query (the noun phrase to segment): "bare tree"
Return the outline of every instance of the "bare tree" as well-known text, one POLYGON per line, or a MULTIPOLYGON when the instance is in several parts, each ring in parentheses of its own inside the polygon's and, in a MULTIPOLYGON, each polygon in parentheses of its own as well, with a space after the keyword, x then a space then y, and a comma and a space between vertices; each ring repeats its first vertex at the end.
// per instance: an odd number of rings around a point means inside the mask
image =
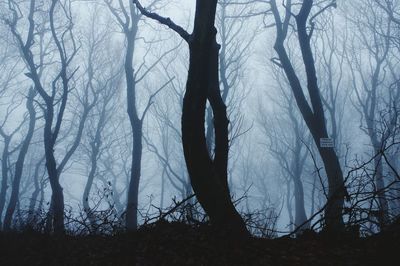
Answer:
POLYGON ((312 10, 315 5, 313 0, 307 0, 294 4, 290 0, 286 2, 284 6, 285 14, 282 18, 275 0, 271 0, 270 5, 274 17, 276 28, 276 37, 274 48, 278 55, 280 61, 274 60, 277 64, 283 68, 290 85, 298 107, 312 135, 325 167, 329 185, 328 200, 325 211, 325 215, 326 229, 337 230, 343 230, 343 225, 342 210, 344 202, 344 197, 346 193, 342 171, 338 157, 333 147, 323 147, 320 142, 324 139, 329 137, 327 129, 322 99, 321 99, 314 59, 310 41, 314 30, 316 17, 328 8, 334 6, 336 2, 331 2, 313 13, 312 10), (301 79, 293 66, 285 46, 285 40, 287 39, 292 19, 295 20, 296 30, 294 33, 298 41, 306 74, 307 86, 310 104, 305 96, 301 79), (293 14, 294 6, 299 6, 299 10, 297 14, 293 14))
POLYGON ((45 160, 45 155, 43 154, 37 161, 35 164, 32 177, 33 179, 33 190, 30 199, 28 210, 28 214, 27 223, 30 224, 35 224, 36 222, 38 211, 39 213, 42 209, 43 199, 44 188, 46 180, 44 177, 45 169, 42 168, 45 168, 43 164, 45 160))
MULTIPOLYGON (((125 38, 126 44, 125 62, 124 62, 127 93, 127 111, 131 127, 133 146, 131 160, 131 168, 126 213, 126 226, 128 230, 136 230, 138 221, 137 215, 138 209, 139 186, 140 182, 143 144, 142 145, 143 131, 143 122, 154 98, 160 90, 164 88, 169 82, 163 85, 149 96, 147 103, 140 115, 139 106, 137 102, 137 84, 146 77, 150 72, 161 60, 167 54, 176 49, 175 47, 167 51, 149 66, 145 68, 145 61, 139 66, 137 71, 134 70, 134 64, 133 60, 135 52, 135 45, 138 38, 138 25, 142 15, 131 0, 127 8, 121 0, 118 1, 118 8, 114 7, 111 0, 106 0, 105 2, 121 28, 125 38)), ((152 8, 158 1, 152 1, 152 8)))
POLYGON ((274 111, 275 117, 269 118, 270 114, 260 105, 260 114, 258 118, 263 131, 267 139, 267 147, 277 161, 281 169, 282 175, 286 180, 287 188, 286 203, 290 217, 292 217, 292 208, 291 200, 294 196, 295 208, 295 217, 290 219, 295 228, 300 226, 302 230, 309 228, 310 224, 307 221, 307 217, 305 209, 305 196, 302 178, 308 155, 306 145, 309 145, 309 139, 307 136, 306 127, 303 121, 299 121, 300 119, 298 114, 292 107, 294 104, 294 98, 285 88, 288 84, 279 78, 280 74, 278 70, 273 71, 278 84, 279 95, 269 96, 273 103, 277 106, 278 110, 274 111), (294 192, 291 192, 291 183, 293 183, 294 192))
MULTIPOLYGON (((107 58, 105 62, 99 64, 99 55, 97 58, 97 63, 94 67, 92 55, 97 54, 97 49, 105 49, 101 46, 103 38, 106 36, 107 32, 100 36, 92 36, 94 39, 89 40, 90 44, 88 62, 88 68, 93 72, 92 75, 96 75, 96 84, 89 85, 98 87, 95 92, 98 94, 99 100, 95 108, 95 113, 91 116, 87 131, 88 147, 85 148, 89 161, 89 171, 82 198, 82 202, 84 210, 92 225, 95 224, 94 216, 89 204, 89 200, 90 192, 92 188, 94 180, 99 171, 98 166, 98 160, 103 154, 105 148, 109 148, 109 146, 104 144, 104 131, 106 131, 106 127, 112 117, 115 107, 113 99, 117 93, 120 85, 120 81, 121 77, 120 73, 121 69, 117 67, 115 63, 119 63, 118 59, 111 62, 111 58, 107 58)), ((92 28, 91 32, 93 32, 95 23, 92 19, 92 28)), ((88 82, 93 82, 93 79, 88 79, 88 82)))
POLYGON ((10 41, 12 38, 7 30, 1 27, 2 33, 0 49, 0 106, 7 106, 7 108, 2 111, 0 119, 0 138, 3 144, 0 160, 1 173, 0 206, 0 227, 1 229, 3 211, 6 203, 7 191, 9 187, 9 176, 13 174, 11 170, 12 164, 12 157, 13 153, 17 152, 21 145, 14 144, 15 137, 24 125, 26 121, 25 119, 15 124, 15 118, 17 118, 19 109, 23 101, 19 95, 21 92, 18 88, 21 84, 17 85, 16 81, 21 73, 20 63, 21 63, 17 56, 18 55, 10 41))
POLYGON ((185 80, 181 77, 180 73, 187 70, 187 66, 186 62, 188 58, 187 53, 181 53, 181 51, 176 51, 169 56, 170 59, 161 62, 162 68, 160 71, 169 80, 173 79, 168 90, 161 92, 156 105, 151 109, 152 116, 155 120, 155 127, 152 127, 147 134, 149 136, 153 133, 152 137, 144 138, 148 149, 151 152, 157 157, 162 169, 160 193, 160 208, 164 208, 168 192, 175 196, 175 191, 178 191, 180 198, 185 199, 189 198, 187 202, 191 205, 196 199, 192 196, 193 192, 185 165, 182 147, 182 137, 181 130, 179 126, 180 118, 180 113, 183 107, 184 87, 185 80), (169 188, 169 184, 174 189, 172 192, 169 188))
POLYGON ((29 124, 27 132, 21 146, 15 166, 14 177, 12 183, 12 190, 9 202, 4 220, 3 230, 8 231, 11 227, 12 218, 19 198, 20 190, 20 185, 23 171, 24 167, 25 158, 33 136, 35 128, 36 120, 36 111, 34 105, 34 98, 37 92, 32 88, 31 88, 27 97, 26 106, 28 110, 29 120, 29 124))
MULTIPOLYGON (((32 80, 35 89, 41 97, 44 103, 43 109, 45 122, 44 131, 44 142, 46 158, 46 166, 52 191, 51 210, 52 222, 56 233, 64 233, 64 201, 63 190, 59 181, 61 171, 68 160, 63 160, 58 168, 54 152, 57 139, 60 132, 70 90, 69 83, 76 71, 69 72, 70 65, 77 52, 77 48, 75 42, 72 31, 71 3, 67 1, 52 0, 48 11, 51 36, 59 56, 59 67, 58 72, 52 81, 49 90, 46 90, 40 77, 38 70, 38 65, 35 61, 34 54, 31 50, 35 40, 37 27, 36 27, 34 18, 37 8, 35 0, 30 1, 28 19, 28 29, 25 41, 17 28, 18 22, 22 17, 21 10, 18 3, 12 0, 8 1, 11 17, 6 21, 15 39, 25 61, 28 71, 27 76, 32 80), (56 25, 55 18, 56 9, 65 19, 64 24, 60 27, 56 25), (66 43, 69 39, 71 50, 67 51, 68 48, 66 43), (59 104, 59 109, 54 107, 59 104), (61 34, 57 32, 61 30, 61 34)), ((72 153, 68 151, 65 158, 70 157, 72 153)), ((73 145, 73 149, 77 145, 73 145)))
POLYGON ((321 98, 327 114, 327 126, 332 138, 335 142, 335 149, 342 164, 345 153, 343 146, 346 137, 345 112, 348 101, 350 90, 346 90, 347 84, 345 72, 346 56, 346 49, 348 34, 347 30, 339 31, 337 24, 340 23, 340 17, 336 18, 332 11, 329 15, 320 17, 318 25, 320 29, 315 34, 315 38, 313 39, 314 49, 319 56, 316 66, 317 73, 320 78, 319 80, 321 91, 321 98))
POLYGON ((248 232, 244 223, 231 201, 229 193, 227 168, 228 162, 228 123, 226 107, 220 94, 218 69, 219 61, 219 46, 216 41, 216 35, 217 31, 214 25, 216 12, 217 1, 196 1, 196 8, 193 32, 190 34, 181 27, 172 22, 171 19, 162 17, 143 8, 138 1, 135 1, 137 7, 144 15, 165 25, 177 33, 188 43, 190 52, 188 76, 185 95, 183 100, 182 123, 182 141, 185 158, 192 186, 200 203, 214 225, 222 229, 235 231, 244 234, 248 232), (205 137, 205 113, 207 99, 213 109, 215 142, 214 159, 210 158, 205 137))
MULTIPOLYGON (((230 0, 218 1, 216 17, 216 27, 218 31, 217 38, 220 42, 219 72, 222 100, 227 104, 227 114, 230 121, 229 131, 231 147, 235 138, 235 133, 240 136, 243 132, 238 127, 242 126, 243 116, 240 110, 243 101, 246 97, 249 85, 245 83, 244 78, 246 67, 246 63, 250 57, 250 51, 251 45, 258 33, 258 28, 250 33, 244 29, 250 26, 253 9, 253 6, 248 4, 230 0)), ((207 106, 207 114, 206 121, 207 125, 206 132, 207 145, 210 155, 213 156, 214 138, 213 130, 214 131, 212 118, 213 118, 211 106, 207 106)))
MULTIPOLYGON (((352 85, 355 97, 354 105, 361 117, 361 127, 364 132, 369 138, 373 148, 374 164, 375 173, 374 178, 378 195, 378 205, 379 212, 378 219, 381 228, 385 227, 389 220, 389 205, 385 193, 385 186, 384 167, 382 158, 380 151, 386 146, 386 142, 388 138, 388 133, 393 131, 397 120, 397 103, 400 99, 400 91, 398 88, 398 83, 399 77, 395 70, 395 66, 400 61, 391 53, 398 53, 392 50, 391 38, 393 29, 392 19, 383 12, 378 12, 380 4, 376 4, 375 1, 366 1, 362 8, 359 8, 359 16, 348 17, 348 19, 356 29, 351 49, 347 56, 352 78, 352 85), (380 129, 380 121, 382 117, 388 126, 384 133, 380 129), (387 112, 388 116, 383 117, 383 112, 387 112), (386 111, 393 108, 391 112, 386 111), (357 52, 358 49, 364 52, 357 52)), ((354 7, 355 3, 349 6, 354 7)))
MULTIPOLYGON (((7 191, 9 186, 9 179, 10 173, 12 176, 10 161, 11 155, 20 149, 20 145, 16 145, 16 147, 13 147, 12 144, 13 137, 19 132, 26 121, 25 119, 18 124, 11 132, 12 133, 7 133, 5 127, 6 122, 9 120, 15 110, 20 106, 20 102, 15 103, 11 103, 8 107, 3 121, 0 126, 0 135, 3 139, 4 143, 3 145, 3 149, 1 157, 1 170, 2 178, 1 182, 0 199, 0 218, 2 217, 3 211, 6 204, 7 191)), ((0 219, 0 226, 2 223, 2 219, 0 219)))

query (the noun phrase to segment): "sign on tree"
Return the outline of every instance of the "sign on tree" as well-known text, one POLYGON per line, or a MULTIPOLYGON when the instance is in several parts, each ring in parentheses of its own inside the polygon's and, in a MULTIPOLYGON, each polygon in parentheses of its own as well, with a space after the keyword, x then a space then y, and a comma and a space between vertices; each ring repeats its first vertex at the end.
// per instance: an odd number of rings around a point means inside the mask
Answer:
POLYGON ((334 146, 334 140, 331 138, 320 138, 320 147, 323 148, 333 148, 334 146))

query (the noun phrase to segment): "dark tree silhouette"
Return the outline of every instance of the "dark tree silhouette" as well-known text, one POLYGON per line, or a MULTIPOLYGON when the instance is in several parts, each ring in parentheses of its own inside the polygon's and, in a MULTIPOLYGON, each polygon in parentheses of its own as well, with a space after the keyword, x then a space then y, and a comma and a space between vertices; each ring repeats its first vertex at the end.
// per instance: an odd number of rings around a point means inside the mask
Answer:
POLYGON ((217 4, 217 0, 206 1, 196 0, 196 7, 193 32, 190 34, 181 27, 172 22, 170 18, 164 18, 143 8, 138 1, 134 1, 142 14, 167 26, 181 36, 189 44, 189 68, 185 95, 183 100, 182 121, 182 139, 185 158, 192 186, 200 203, 209 217, 212 224, 221 229, 239 232, 244 234, 248 233, 244 222, 235 208, 231 200, 228 186, 227 169, 229 144, 228 139, 228 122, 226 108, 220 93, 219 84, 219 46, 216 41, 215 17, 217 4), (215 141, 214 158, 210 157, 205 135, 205 114, 207 99, 213 111, 215 141))
POLYGON ((327 8, 335 4, 333 2, 313 15, 311 15, 311 11, 314 5, 314 0, 304 0, 300 6, 300 10, 296 16, 292 12, 292 2, 289 0, 285 5, 285 15, 282 21, 282 19, 275 0, 270 1, 272 12, 274 16, 276 28, 276 38, 274 48, 278 55, 279 59, 276 63, 283 68, 292 90, 298 107, 312 135, 325 167, 329 185, 328 200, 325 210, 325 215, 326 229, 340 230, 344 227, 342 215, 342 211, 344 202, 345 191, 343 175, 338 157, 333 147, 321 147, 320 140, 329 137, 327 129, 322 100, 320 94, 320 90, 317 77, 314 58, 310 42, 314 28, 314 24, 313 19, 327 8), (310 99, 311 105, 308 102, 298 75, 285 48, 285 41, 287 37, 290 23, 293 16, 296 23, 296 36, 298 40, 300 48, 307 79, 307 88, 310 99))

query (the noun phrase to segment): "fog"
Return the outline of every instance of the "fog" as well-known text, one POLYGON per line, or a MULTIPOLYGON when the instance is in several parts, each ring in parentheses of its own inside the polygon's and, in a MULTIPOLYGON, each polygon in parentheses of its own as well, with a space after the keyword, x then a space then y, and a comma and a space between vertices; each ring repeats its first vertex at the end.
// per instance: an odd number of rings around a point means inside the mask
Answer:
POLYGON ((399 107, 400 93, 400 2, 396 0, 307 1, 219 0, 215 8, 215 1, 113 0, 84 1, 72 0, 2 0, 0 4, 0 149, 1 156, 0 226, 3 231, 20 230, 29 227, 46 232, 68 232, 72 234, 114 233, 116 228, 133 231, 160 218, 192 224, 205 223, 236 232, 272 237, 300 233, 305 230, 355 230, 364 236, 378 233, 398 218, 400 213, 399 107))

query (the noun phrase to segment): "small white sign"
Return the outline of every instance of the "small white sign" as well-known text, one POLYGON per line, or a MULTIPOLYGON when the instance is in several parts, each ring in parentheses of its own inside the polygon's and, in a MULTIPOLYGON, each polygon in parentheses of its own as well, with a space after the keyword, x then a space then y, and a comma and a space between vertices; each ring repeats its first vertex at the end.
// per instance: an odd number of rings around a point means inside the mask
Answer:
POLYGON ((331 138, 320 138, 320 147, 323 148, 333 148, 334 146, 334 140, 331 138))

